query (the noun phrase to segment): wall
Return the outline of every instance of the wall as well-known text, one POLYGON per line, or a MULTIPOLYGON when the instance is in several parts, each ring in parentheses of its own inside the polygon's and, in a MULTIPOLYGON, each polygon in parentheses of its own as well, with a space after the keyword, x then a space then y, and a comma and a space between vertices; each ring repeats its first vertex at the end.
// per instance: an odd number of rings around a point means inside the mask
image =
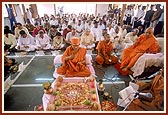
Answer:
POLYGON ((50 17, 51 13, 52 15, 56 14, 54 12, 54 4, 36 4, 37 6, 39 16, 42 17, 45 15, 43 14, 48 14, 50 17))
POLYGON ((97 4, 97 14, 101 13, 100 14, 100 16, 104 16, 102 15, 107 14, 108 4, 97 4))

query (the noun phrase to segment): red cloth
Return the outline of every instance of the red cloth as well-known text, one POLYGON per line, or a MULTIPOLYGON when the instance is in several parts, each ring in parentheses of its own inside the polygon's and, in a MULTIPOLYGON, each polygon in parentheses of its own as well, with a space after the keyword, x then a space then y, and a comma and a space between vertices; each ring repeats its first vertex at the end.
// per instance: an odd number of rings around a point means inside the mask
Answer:
POLYGON ((114 66, 117 70, 122 76, 127 76, 128 72, 126 71, 121 71, 123 70, 119 67, 121 67, 121 63, 117 62, 114 66))

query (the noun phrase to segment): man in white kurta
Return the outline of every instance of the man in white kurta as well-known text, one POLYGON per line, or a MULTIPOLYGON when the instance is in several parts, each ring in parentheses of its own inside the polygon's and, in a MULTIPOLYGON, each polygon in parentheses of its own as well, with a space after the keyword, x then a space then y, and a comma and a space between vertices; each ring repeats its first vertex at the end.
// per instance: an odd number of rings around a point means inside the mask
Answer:
POLYGON ((126 33, 128 34, 126 35, 124 40, 125 41, 123 41, 125 45, 125 49, 126 48, 130 46, 135 42, 138 37, 137 35, 139 31, 138 29, 134 29, 133 32, 126 33))
POLYGON ((79 35, 76 31, 76 28, 72 28, 71 32, 67 33, 66 38, 65 40, 67 41, 65 42, 70 44, 71 38, 75 37, 79 37, 79 35))
POLYGON ((85 25, 85 29, 90 29, 95 25, 93 25, 91 20, 88 20, 85 25))
POLYGON ((114 45, 115 52, 122 51, 122 50, 124 47, 124 45, 122 41, 122 35, 121 35, 119 26, 116 25, 114 28, 114 32, 112 34, 111 42, 112 41, 114 45))
POLYGON ((113 31, 114 33, 114 27, 113 29, 112 24, 109 24, 107 28, 107 32, 110 36, 111 38, 112 36, 113 31))
POLYGON ((91 32, 93 35, 96 42, 99 42, 101 38, 102 31, 98 26, 98 22, 96 22, 95 21, 94 26, 95 27, 91 28, 91 32))
POLYGON ((119 32, 121 35, 121 39, 125 39, 126 33, 127 35, 126 25, 122 25, 122 28, 120 28, 119 32))
POLYGON ((17 45, 17 41, 15 36, 12 34, 10 34, 8 29, 4 29, 4 41, 5 47, 8 46, 8 48, 3 48, 6 50, 11 51, 15 50, 15 46, 17 45))
POLYGON ((81 20, 79 20, 77 25, 76 26, 76 30, 79 36, 81 36, 83 32, 84 28, 82 24, 81 25, 81 20))
POLYGON ((111 40, 115 46, 115 43, 119 42, 117 41, 120 40, 121 36, 121 34, 119 30, 120 30, 119 26, 116 25, 114 28, 114 31, 111 35, 111 40))
POLYGON ((94 37, 90 31, 90 29, 86 29, 84 33, 82 34, 81 39, 81 47, 86 48, 88 50, 90 50, 95 47, 95 43, 93 42, 95 42, 94 37))
POLYGON ((34 51, 35 49, 35 43, 34 38, 29 34, 25 34, 27 33, 23 30, 21 30, 20 33, 20 35, 18 39, 18 43, 16 47, 17 50, 24 51, 34 51))
POLYGON ((16 26, 17 26, 14 31, 16 32, 14 32, 15 34, 16 39, 18 39, 20 31, 23 30, 24 30, 26 34, 30 34, 29 33, 28 29, 21 24, 22 23, 17 23, 16 26))
POLYGON ((139 31, 138 29, 134 29, 133 32, 130 32, 126 34, 124 41, 126 43, 132 43, 133 44, 138 37, 137 35, 139 31))
POLYGON ((41 30, 37 33, 39 34, 36 36, 36 49, 39 50, 44 50, 51 49, 50 39, 51 39, 48 35, 44 33, 45 32, 41 30))

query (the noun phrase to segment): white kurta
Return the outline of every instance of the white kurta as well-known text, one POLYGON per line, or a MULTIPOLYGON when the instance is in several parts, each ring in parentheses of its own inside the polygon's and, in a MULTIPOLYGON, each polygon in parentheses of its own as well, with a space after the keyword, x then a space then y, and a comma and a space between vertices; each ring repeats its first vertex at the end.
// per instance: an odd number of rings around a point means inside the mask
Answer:
POLYGON ((124 29, 120 29, 121 38, 125 38, 126 34, 127 34, 127 30, 126 29, 122 30, 124 29))
POLYGON ((24 38, 20 35, 18 39, 18 44, 16 47, 16 49, 20 50, 29 51, 34 51, 35 49, 35 44, 34 46, 35 42, 34 44, 34 38, 29 34, 28 33, 27 37, 24 38), (20 47, 20 49, 18 49, 18 46, 21 46, 20 47), (28 46, 28 48, 26 48, 24 47, 28 46))
POLYGON ((101 40, 102 30, 99 28, 95 28, 94 26, 91 30, 91 32, 93 35, 96 41, 100 41, 101 40))
POLYGON ((112 34, 111 40, 114 44, 120 40, 121 38, 121 33, 116 33, 115 30, 112 34))
POLYGON ((115 32, 114 29, 115 28, 107 28, 107 32, 110 36, 111 37, 112 37, 112 33, 115 32))
POLYGON ((15 28, 15 34, 16 38, 18 38, 20 34, 20 31, 23 30, 24 30, 26 34, 29 34, 29 32, 27 28, 23 26, 22 29, 18 29, 18 27, 15 28))
POLYGON ((46 49, 44 50, 52 48, 51 47, 50 41, 50 37, 46 34, 45 33, 43 38, 42 39, 39 35, 39 33, 36 37, 36 49, 46 49))
POLYGON ((81 37, 81 47, 90 49, 94 47, 95 47, 94 41, 95 43, 93 35, 91 33, 88 35, 87 36, 84 32, 81 37), (86 46, 86 44, 87 44, 87 45, 86 46))
POLYGON ((84 29, 85 28, 81 25, 77 25, 76 28, 76 29, 79 33, 78 32, 79 36, 81 36, 84 29))
POLYGON ((134 43, 135 41, 138 37, 137 35, 133 35, 133 32, 129 32, 125 37, 125 38, 124 42, 127 43, 134 43))
POLYGON ((73 36, 72 32, 68 32, 70 33, 67 33, 66 37, 66 41, 70 42, 70 39, 74 37, 79 37, 79 34, 76 32, 73 36))
POLYGON ((17 45, 17 41, 15 36, 12 34, 8 34, 8 36, 7 38, 4 34, 4 43, 8 45, 11 45, 10 49, 11 49, 17 45))
POLYGON ((63 37, 60 38, 60 40, 57 36, 53 38, 53 44, 52 49, 58 49, 63 47, 64 46, 63 41, 63 37), (55 48, 56 47, 58 48, 55 48))

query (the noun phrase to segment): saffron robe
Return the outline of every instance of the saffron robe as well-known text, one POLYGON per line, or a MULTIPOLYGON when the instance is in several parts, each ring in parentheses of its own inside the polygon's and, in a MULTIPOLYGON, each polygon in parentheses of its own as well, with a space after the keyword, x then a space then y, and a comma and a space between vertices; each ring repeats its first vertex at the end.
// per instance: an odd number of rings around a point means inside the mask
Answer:
POLYGON ((63 65, 57 68, 57 73, 60 74, 65 75, 67 77, 86 77, 90 76, 91 73, 89 69, 86 64, 86 49, 84 48, 79 48, 77 52, 74 52, 72 46, 68 46, 70 47, 67 47, 62 57, 62 59, 63 65), (75 55, 73 59, 70 59, 65 62, 64 59, 69 56, 71 55, 73 54, 75 55), (79 62, 83 62, 82 64, 78 64, 79 62))
POLYGON ((146 38, 145 34, 141 34, 143 35, 140 35, 136 42, 131 46, 128 48, 124 49, 122 53, 121 68, 127 67, 129 68, 133 67, 135 63, 138 59, 141 56, 145 53, 158 53, 160 51, 160 47, 157 41, 153 35, 149 38, 146 38))
POLYGON ((101 53, 97 55, 96 58, 96 62, 101 65, 104 64, 113 64, 117 63, 118 59, 118 58, 112 55, 111 54, 113 50, 114 47, 111 41, 107 43, 104 41, 99 41, 99 42, 96 49, 97 49, 98 53, 99 52, 101 53))

